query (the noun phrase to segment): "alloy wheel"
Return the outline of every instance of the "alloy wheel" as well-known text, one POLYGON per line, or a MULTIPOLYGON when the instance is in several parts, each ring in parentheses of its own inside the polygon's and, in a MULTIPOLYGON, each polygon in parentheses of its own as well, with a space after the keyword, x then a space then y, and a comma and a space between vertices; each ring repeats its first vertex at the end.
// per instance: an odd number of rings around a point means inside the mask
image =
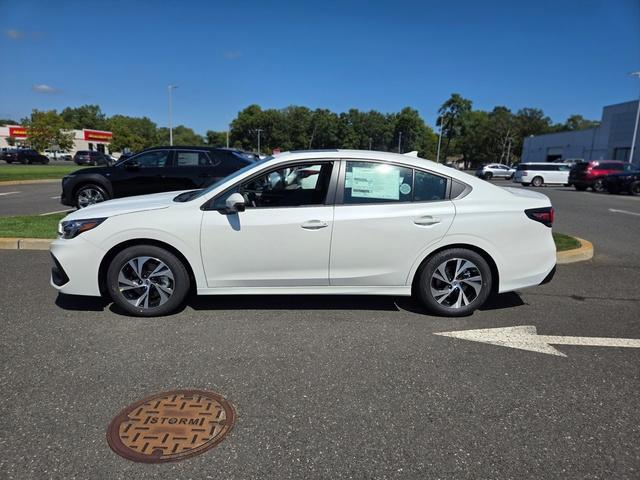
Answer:
POLYGON ((79 208, 83 208, 93 204, 101 202, 105 200, 104 195, 98 189, 92 188, 83 188, 78 194, 77 200, 77 204, 79 208))
POLYGON ((430 282, 431 296, 441 305, 448 308, 455 309, 465 307, 473 302, 480 294, 483 284, 482 276, 477 266, 472 262, 466 259, 460 258, 452 258, 445 261, 438 266, 432 275, 430 282))
POLYGON ((164 262, 155 257, 141 256, 127 261, 121 268, 118 275, 118 290, 125 300, 135 307, 147 309, 158 307, 166 303, 174 292, 175 284, 173 272, 164 262))

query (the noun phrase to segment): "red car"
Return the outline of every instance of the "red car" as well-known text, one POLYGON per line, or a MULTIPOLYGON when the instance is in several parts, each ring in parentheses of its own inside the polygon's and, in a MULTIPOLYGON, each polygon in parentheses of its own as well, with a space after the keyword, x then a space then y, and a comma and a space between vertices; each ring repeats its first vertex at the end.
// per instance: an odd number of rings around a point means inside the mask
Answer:
POLYGON ((574 165, 570 172, 569 179, 569 185, 573 185, 576 190, 583 191, 591 187, 595 192, 603 192, 605 189, 603 182, 607 175, 619 173, 623 172, 627 162, 612 160, 600 160, 596 161, 579 162, 574 165))

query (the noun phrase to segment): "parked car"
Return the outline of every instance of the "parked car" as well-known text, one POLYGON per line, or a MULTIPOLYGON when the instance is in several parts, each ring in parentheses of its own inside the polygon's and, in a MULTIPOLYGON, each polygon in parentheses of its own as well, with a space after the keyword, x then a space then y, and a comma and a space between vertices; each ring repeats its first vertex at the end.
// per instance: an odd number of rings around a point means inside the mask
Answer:
POLYGON ((515 169, 506 165, 494 163, 485 165, 477 169, 476 174, 477 177, 487 180, 494 178, 498 178, 511 179, 515 173, 515 169))
POLYGON ((78 165, 94 165, 92 166, 103 165, 108 166, 113 163, 111 157, 104 153, 98 151, 88 150, 81 150, 76 152, 73 158, 74 163, 78 165))
POLYGON ((596 192, 604 192, 604 180, 607 175, 623 172, 627 162, 612 160, 600 160, 598 161, 578 162, 571 169, 569 177, 569 184, 574 186, 577 191, 583 191, 589 188, 596 192))
POLYGON ((604 187, 609 193, 616 194, 625 192, 634 195, 640 195, 640 168, 638 165, 626 164, 623 172, 609 175, 605 178, 603 183, 604 187))
POLYGON ((5 161, 8 163, 18 163, 27 164, 38 163, 45 164, 49 163, 49 159, 45 156, 32 149, 18 149, 11 151, 7 151, 4 156, 5 161))
MULTIPOLYGON (((181 306, 190 290, 202 295, 239 294, 360 294, 410 296, 413 291, 430 312, 447 316, 467 315, 481 307, 492 292, 508 292, 549 282, 555 269, 556 255, 551 229, 554 214, 549 198, 539 193, 515 188, 502 188, 434 162, 395 153, 365 151, 329 150, 285 153, 248 165, 204 189, 165 193, 110 201, 70 213, 59 225, 59 238, 52 243, 52 285, 63 294, 109 296, 120 308, 132 315, 151 316, 167 314, 181 306)), ((157 149, 143 154, 169 159, 166 148, 162 156, 157 149)), ((180 158, 180 149, 173 156, 180 158)))
POLYGON ((255 161, 256 157, 239 151, 201 147, 156 147, 141 152, 131 157, 119 161, 114 165, 107 167, 87 168, 79 170, 62 178, 61 204, 81 208, 110 199, 145 194, 179 190, 202 188, 255 161))
POLYGON ((44 155, 48 157, 51 160, 63 160, 70 161, 74 158, 73 157, 70 152, 66 152, 55 150, 45 150, 44 155))
POLYGON ((568 185, 571 166, 567 164, 563 163, 539 162, 535 163, 522 163, 517 166, 513 181, 516 183, 520 183, 524 186, 531 185, 535 187, 539 187, 546 184, 555 184, 568 185))

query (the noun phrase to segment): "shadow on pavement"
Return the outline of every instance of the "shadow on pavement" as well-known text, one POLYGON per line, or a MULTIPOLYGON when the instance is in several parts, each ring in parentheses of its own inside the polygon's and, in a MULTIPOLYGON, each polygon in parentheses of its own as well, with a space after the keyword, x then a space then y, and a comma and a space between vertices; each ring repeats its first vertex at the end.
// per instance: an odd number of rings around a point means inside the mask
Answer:
POLYGON ((100 297, 69 295, 59 293, 56 299, 55 304, 59 307, 65 310, 80 311, 103 311, 107 305, 111 302, 100 297))
POLYGON ((195 310, 269 310, 273 309, 292 310, 365 310, 398 311, 395 297, 369 296, 359 296, 349 295, 343 296, 325 295, 229 295, 215 296, 193 296, 187 304, 195 310))
POLYGON ((519 294, 515 292, 506 293, 490 296, 486 303, 480 309, 481 311, 496 310, 516 307, 521 306, 526 304, 521 298, 519 294))

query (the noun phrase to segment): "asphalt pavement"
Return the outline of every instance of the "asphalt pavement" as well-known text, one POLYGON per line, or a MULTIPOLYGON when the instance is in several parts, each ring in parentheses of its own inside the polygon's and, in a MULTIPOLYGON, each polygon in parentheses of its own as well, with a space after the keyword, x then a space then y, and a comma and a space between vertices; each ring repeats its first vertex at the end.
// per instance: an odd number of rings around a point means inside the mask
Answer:
POLYGON ((9 185, 0 185, 0 216, 43 214, 62 211, 71 210, 71 207, 60 204, 61 185, 59 180, 52 183, 29 184, 9 185))
POLYGON ((637 248, 640 225, 640 201, 631 197, 600 195, 561 188, 539 189, 551 197, 557 210, 555 229, 592 240, 597 254, 592 261, 560 266, 551 284, 500 296, 470 317, 451 319, 428 316, 412 299, 386 297, 234 296, 193 298, 182 312, 159 319, 131 319, 100 299, 60 296, 48 285, 49 258, 46 252, 0 251, 1 376, 0 478, 221 478, 228 479, 303 478, 516 478, 637 479, 640 475, 640 349, 555 345, 564 357, 438 336, 433 333, 472 329, 533 325, 541 335, 640 339, 640 255, 637 248), (201 455, 176 463, 153 465, 133 463, 111 452, 104 436, 110 420, 126 406, 153 393, 182 388, 208 389, 224 395, 237 408, 237 425, 221 444, 201 455))

